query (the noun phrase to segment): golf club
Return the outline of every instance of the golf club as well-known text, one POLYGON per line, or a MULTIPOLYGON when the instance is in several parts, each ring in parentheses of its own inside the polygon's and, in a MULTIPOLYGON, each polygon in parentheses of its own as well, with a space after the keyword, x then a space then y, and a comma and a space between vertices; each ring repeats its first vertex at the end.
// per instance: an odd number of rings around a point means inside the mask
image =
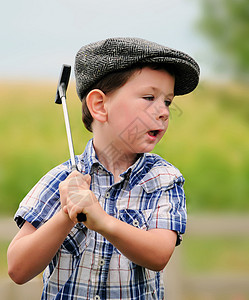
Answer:
MULTIPOLYGON (((65 65, 62 65, 62 68, 57 88, 55 103, 60 104, 62 104, 66 129, 69 148, 70 155, 72 166, 72 171, 76 170, 78 171, 75 160, 75 157, 73 144, 68 114, 66 100, 66 92, 70 76, 71 70, 71 66, 67 65, 63 64, 65 65)), ((80 212, 77 216, 78 222, 82 222, 86 221, 86 215, 80 212)))

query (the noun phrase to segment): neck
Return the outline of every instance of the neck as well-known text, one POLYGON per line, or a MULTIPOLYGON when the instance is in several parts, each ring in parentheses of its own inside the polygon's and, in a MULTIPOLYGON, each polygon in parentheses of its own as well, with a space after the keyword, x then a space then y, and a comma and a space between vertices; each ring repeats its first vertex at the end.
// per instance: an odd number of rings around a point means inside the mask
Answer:
POLYGON ((137 158, 137 154, 135 153, 126 154, 123 150, 112 143, 99 143, 95 138, 93 142, 94 143, 94 147, 99 160, 104 167, 114 175, 115 181, 119 180, 119 175, 125 171, 135 162, 137 158))

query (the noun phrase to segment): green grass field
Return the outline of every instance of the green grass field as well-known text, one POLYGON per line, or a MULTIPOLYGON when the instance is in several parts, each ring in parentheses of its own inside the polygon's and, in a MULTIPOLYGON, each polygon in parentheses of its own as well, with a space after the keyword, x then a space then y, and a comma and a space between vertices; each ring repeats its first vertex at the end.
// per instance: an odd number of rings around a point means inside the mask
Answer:
MULTIPOLYGON (((177 97, 171 109, 170 126, 163 140, 156 146, 155 151, 180 169, 186 179, 185 188, 189 212, 208 211, 224 212, 229 211, 242 212, 249 211, 249 140, 248 136, 249 114, 249 88, 233 84, 220 86, 206 83, 202 83, 194 93, 181 97, 177 97)), ((1 214, 13 214, 17 208, 20 201, 31 188, 48 170, 69 158, 69 154, 63 117, 62 106, 54 104, 56 83, 14 82, 1 83, 0 104, 0 129, 1 143, 0 152, 1 156, 0 167, 0 196, 1 214)), ((81 153, 91 134, 86 131, 81 122, 81 105, 74 90, 74 83, 71 83, 67 94, 68 100, 68 107, 76 155, 81 153)))

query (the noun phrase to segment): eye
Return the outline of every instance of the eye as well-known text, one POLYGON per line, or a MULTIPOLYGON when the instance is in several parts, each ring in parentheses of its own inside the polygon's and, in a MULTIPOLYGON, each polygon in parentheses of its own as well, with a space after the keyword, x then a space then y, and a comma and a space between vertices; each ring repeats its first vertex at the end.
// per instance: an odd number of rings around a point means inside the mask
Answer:
POLYGON ((143 96, 143 100, 144 99, 148 101, 153 101, 154 100, 154 96, 152 95, 145 95, 147 96, 143 96))
POLYGON ((164 102, 167 107, 169 107, 171 105, 172 101, 170 100, 165 100, 164 102))

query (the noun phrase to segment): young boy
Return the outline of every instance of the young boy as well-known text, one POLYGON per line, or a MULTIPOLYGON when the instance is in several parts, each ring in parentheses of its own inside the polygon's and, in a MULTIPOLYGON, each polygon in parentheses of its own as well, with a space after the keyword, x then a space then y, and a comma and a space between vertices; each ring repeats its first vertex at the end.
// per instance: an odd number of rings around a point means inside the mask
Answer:
POLYGON ((9 246, 8 253, 9 275, 17 284, 23 284, 45 269, 42 299, 164 299, 162 272, 173 252, 176 245, 180 243, 180 235, 184 233, 186 224, 186 210, 183 186, 184 180, 180 172, 172 165, 157 155, 149 153, 163 136, 167 129, 169 120, 169 107, 173 100, 174 96, 189 93, 197 86, 199 78, 199 68, 196 62, 186 54, 145 40, 134 38, 113 38, 82 47, 76 55, 75 70, 77 91, 83 106, 83 121, 87 129, 93 132, 93 138, 88 143, 83 154, 76 157, 78 171, 71 172, 71 161, 63 163, 44 176, 22 201, 14 218, 21 229, 9 246), (77 221, 77 213, 85 213, 86 220, 83 224, 77 221))

